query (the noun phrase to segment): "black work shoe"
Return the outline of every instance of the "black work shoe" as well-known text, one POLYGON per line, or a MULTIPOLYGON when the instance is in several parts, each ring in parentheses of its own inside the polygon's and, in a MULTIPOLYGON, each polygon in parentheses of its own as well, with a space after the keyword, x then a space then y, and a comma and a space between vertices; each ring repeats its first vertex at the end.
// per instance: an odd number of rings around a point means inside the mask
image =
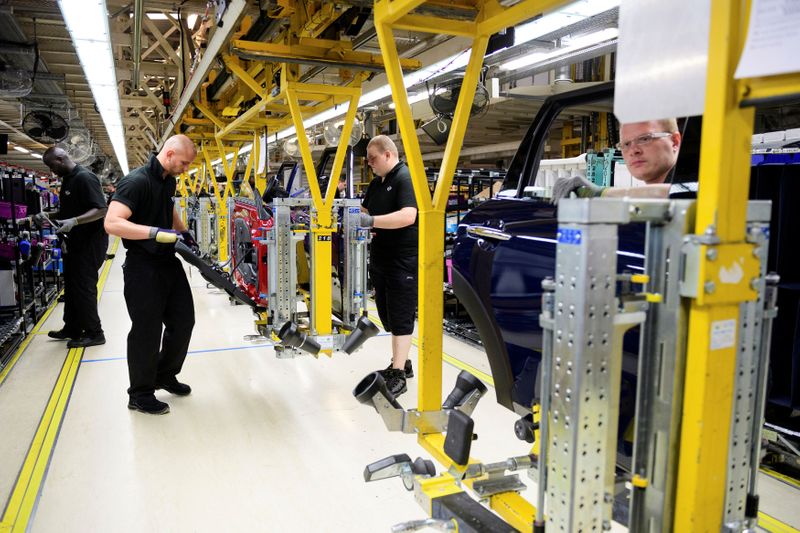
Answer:
MULTIPOLYGON (((414 374, 411 360, 406 360, 404 367, 404 373, 406 379, 410 379, 414 377, 414 374)), ((393 364, 394 363, 390 362, 386 369, 379 371, 385 378, 385 373, 393 368, 393 364)))
POLYGON ((82 335, 78 333, 72 333, 63 328, 60 330, 53 330, 48 332, 47 334, 49 338, 60 340, 75 339, 79 339, 82 335))
POLYGON ((165 414, 170 411, 169 405, 156 399, 154 395, 151 395, 138 398, 129 398, 128 408, 134 410, 149 414, 158 415, 165 414))
POLYGON ((171 379, 164 383, 158 384, 156 386, 157 389, 162 389, 174 395, 181 396, 188 396, 191 392, 191 388, 188 384, 181 383, 174 377, 171 379))
POLYGON ((105 344, 106 340, 103 334, 90 337, 82 337, 78 339, 70 340, 67 344, 68 348, 82 348, 93 346, 105 344))
POLYGON ((387 390, 397 397, 407 391, 407 388, 405 375, 405 371, 401 369, 391 369, 384 371, 383 375, 386 382, 387 390))

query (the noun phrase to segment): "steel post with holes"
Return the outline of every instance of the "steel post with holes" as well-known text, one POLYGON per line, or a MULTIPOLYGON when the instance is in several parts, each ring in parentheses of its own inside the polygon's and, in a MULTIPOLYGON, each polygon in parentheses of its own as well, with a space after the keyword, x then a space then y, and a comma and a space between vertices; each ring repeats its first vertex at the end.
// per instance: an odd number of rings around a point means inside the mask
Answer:
POLYGON ((279 328, 286 322, 294 319, 297 277, 296 266, 296 252, 295 241, 292 236, 291 223, 291 204, 283 199, 275 199, 273 203, 273 213, 274 223, 272 227, 267 233, 269 263, 271 267, 268 271, 270 292, 269 299, 269 313, 273 328, 279 328))
POLYGON ((348 326, 353 326, 363 310, 366 310, 367 278, 367 246, 370 230, 360 227, 360 200, 336 200, 333 205, 342 209, 343 214, 341 223, 344 249, 340 250, 340 254, 344 254, 344 264, 346 271, 339 273, 343 296, 342 301, 342 321, 348 326))
POLYGON ((732 411, 731 426, 728 449, 727 490, 725 494, 724 523, 729 532, 755 528, 757 519, 756 509, 751 509, 748 497, 754 502, 757 472, 759 445, 763 420, 766 368, 769 351, 768 341, 764 343, 764 336, 770 334, 765 328, 765 315, 769 313, 767 301, 765 297, 771 202, 749 202, 748 212, 747 240, 755 246, 753 253, 759 258, 761 266, 759 277, 750 281, 759 294, 758 299, 741 304, 734 392, 731 404, 732 411))
POLYGON ((645 318, 642 311, 618 312, 619 302, 616 296, 616 276, 617 224, 625 222, 625 217, 616 218, 626 204, 612 201, 566 200, 560 206, 556 256, 555 299, 551 407, 547 455, 547 514, 550 531, 602 531, 610 528, 615 477, 615 466, 622 354, 622 333, 645 318))
POLYGON ((653 221, 648 224, 645 252, 645 268, 650 280, 648 291, 662 295, 662 302, 650 308, 640 338, 640 352, 637 375, 636 426, 632 473, 640 482, 633 485, 630 511, 629 528, 633 531, 667 532, 671 530, 673 518, 680 416, 681 414, 688 314, 688 303, 680 298, 679 281, 681 273, 681 249, 685 235, 694 232, 695 201, 675 201, 670 220, 661 222, 653 221))

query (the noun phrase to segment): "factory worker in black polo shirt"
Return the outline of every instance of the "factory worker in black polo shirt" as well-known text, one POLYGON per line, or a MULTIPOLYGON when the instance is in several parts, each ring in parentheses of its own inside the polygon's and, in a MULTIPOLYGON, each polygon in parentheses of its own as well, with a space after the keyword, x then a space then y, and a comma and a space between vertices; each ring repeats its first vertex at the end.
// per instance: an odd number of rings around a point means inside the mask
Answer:
POLYGON ((408 356, 410 349, 417 303, 418 239, 417 206, 409 170, 406 164, 399 161, 397 147, 391 139, 383 134, 370 139, 367 149, 367 162, 376 176, 369 185, 362 203, 361 226, 373 228, 374 235, 370 245, 370 259, 369 274, 375 290, 375 299, 379 316, 385 330, 391 333, 392 345, 392 359, 389 367, 381 371, 389 389, 396 397, 407 390, 406 379, 414 376, 408 356))
POLYGON ((190 395, 191 387, 176 380, 186 356, 194 323, 194 310, 191 290, 182 264, 175 254, 174 244, 179 237, 192 246, 196 244, 178 214, 173 199, 176 188, 176 175, 187 172, 197 153, 194 143, 185 135, 176 135, 167 140, 158 154, 153 154, 145 165, 132 171, 118 183, 106 217, 105 227, 109 234, 120 236, 127 251, 124 266, 124 296, 132 324, 127 341, 127 356, 130 382, 128 408, 150 414, 166 414, 170 405, 155 398, 155 389, 162 389, 179 396, 190 395))
POLYGON ((104 344, 105 340, 97 310, 97 293, 98 271, 104 260, 107 249, 108 239, 103 227, 103 221, 107 208, 100 182, 95 174, 72 161, 64 149, 51 146, 43 155, 43 162, 62 180, 59 212, 50 214, 50 219, 55 221, 56 229, 62 240, 64 287, 64 327, 60 330, 48 332, 48 336, 60 340, 71 339, 68 343, 69 348, 85 347, 104 344))

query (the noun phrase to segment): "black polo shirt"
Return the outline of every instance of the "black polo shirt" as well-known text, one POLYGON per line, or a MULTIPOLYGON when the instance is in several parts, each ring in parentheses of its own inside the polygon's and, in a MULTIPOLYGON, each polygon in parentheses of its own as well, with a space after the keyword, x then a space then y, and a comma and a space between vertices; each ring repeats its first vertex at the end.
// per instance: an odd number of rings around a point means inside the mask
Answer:
MULTIPOLYGON (((96 175, 84 167, 76 165, 72 171, 61 177, 62 181, 60 197, 60 207, 58 215, 61 219, 67 219, 79 216, 94 208, 105 209, 107 206, 100 182, 96 175)), ((75 226, 67 235, 70 247, 74 248, 90 241, 95 238, 103 238, 104 233, 103 218, 75 226)))
MULTIPOLYGON (((174 208, 173 199, 176 189, 176 179, 172 176, 163 177, 164 169, 153 153, 148 162, 143 166, 133 170, 118 183, 112 201, 119 201, 128 207, 133 212, 129 219, 133 223, 148 226, 169 229, 173 228, 173 212, 174 208)), ((123 244, 129 253, 141 253, 153 255, 174 255, 174 245, 158 243, 153 239, 137 240, 123 239, 123 244)))
MULTIPOLYGON (((418 208, 409 169, 405 163, 399 162, 384 178, 376 177, 370 182, 362 202, 362 206, 367 209, 370 215, 375 216, 388 214, 406 207, 418 208)), ((417 255, 418 247, 418 216, 412 225, 397 229, 389 229, 373 228, 374 235, 371 244, 371 254, 383 258, 392 258, 417 255)))

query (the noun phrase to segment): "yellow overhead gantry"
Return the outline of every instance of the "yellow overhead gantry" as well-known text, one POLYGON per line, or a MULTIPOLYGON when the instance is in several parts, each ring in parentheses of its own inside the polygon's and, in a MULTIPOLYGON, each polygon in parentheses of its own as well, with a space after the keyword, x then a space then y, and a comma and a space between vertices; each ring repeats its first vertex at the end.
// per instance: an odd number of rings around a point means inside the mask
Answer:
MULTIPOLYGON (((244 18, 240 28, 223 49, 221 58, 230 76, 230 85, 220 90, 216 100, 210 101, 206 89, 217 75, 212 72, 192 102, 193 106, 177 122, 177 128, 199 143, 202 160, 198 174, 209 175, 217 183, 211 162, 215 155, 221 158, 227 182, 223 190, 216 186, 220 260, 228 260, 227 199, 233 194, 231 183, 243 142, 253 142, 245 175, 250 176, 261 132, 270 133, 293 126, 298 133, 304 131, 304 119, 343 104, 348 105, 341 138, 348 139, 354 123, 363 81, 375 71, 383 71, 383 58, 379 55, 354 51, 351 41, 318 38, 343 13, 343 9, 323 3, 307 2, 302 9, 295 9, 295 2, 281 2, 282 9, 270 12, 271 17, 288 19, 289 23, 272 42, 253 42, 243 38, 253 23, 248 17, 244 18), (301 67, 304 63, 338 68, 339 85, 301 80, 301 67)), ((324 337, 332 333, 331 254, 332 234, 335 230, 333 204, 337 181, 330 178, 326 192, 320 190, 310 146, 305 135, 297 135, 300 151, 312 199, 313 218, 311 224, 313 269, 311 308, 311 334, 324 337)), ((338 145, 331 176, 341 174, 348 143, 343 142, 338 145)), ((406 68, 415 69, 421 66, 420 61, 403 59, 400 63, 406 68)), ((265 189, 264 174, 257 177, 258 194, 265 189)), ((331 349, 323 349, 322 353, 331 354, 331 349)))
MULTIPOLYGON (((425 4, 425 0, 377 0, 375 4, 375 25, 385 61, 400 130, 418 202, 420 230, 419 267, 419 411, 440 411, 442 404, 442 300, 444 211, 475 88, 489 35, 568 2, 561 0, 523 1, 507 9, 495 0, 470 3, 479 13, 472 22, 411 13, 425 4), (473 45, 435 190, 431 201, 417 136, 393 36, 392 29, 447 33, 472 38, 473 45)), ((800 93, 800 75, 796 74, 734 81, 733 74, 745 41, 750 0, 712 0, 708 66, 697 214, 697 233, 703 244, 701 272, 716 273, 725 259, 741 256, 744 247, 753 256, 745 238, 745 213, 748 191, 750 146, 754 113, 748 102, 800 93)), ((758 261, 746 261, 742 283, 714 290, 701 275, 697 295, 691 306, 674 531, 720 531, 722 527, 731 410, 734 385, 735 347, 712 351, 711 338, 712 325, 725 320, 739 320, 740 303, 755 297, 751 284, 759 282, 758 261)), ((489 505, 519 531, 532 531, 535 508, 513 491, 492 496, 489 505)), ((443 434, 419 434, 419 443, 447 468, 457 468, 443 450, 443 434)), ((423 489, 432 497, 455 490, 452 485, 443 490, 441 479, 422 480, 423 489)))
MULTIPOLYGON (((411 14, 416 9, 425 4, 424 0, 377 0, 375 4, 374 21, 384 60, 403 144, 415 191, 419 216, 419 374, 418 411, 439 411, 442 406, 442 355, 443 317, 442 280, 444 276, 444 218, 447 201, 489 38, 493 34, 565 2, 524 0, 507 9, 495 0, 471 2, 477 13, 473 21, 447 19, 439 16, 411 14), (403 77, 403 71, 393 35, 393 29, 450 34, 472 39, 472 48, 454 115, 434 193, 431 199, 415 126, 403 77)), ((534 507, 516 492, 504 492, 490 497, 490 506, 514 527, 522 531, 532 530, 535 513, 534 507)), ((444 452, 444 436, 440 433, 419 434, 419 443, 446 467, 459 469, 444 452)), ((431 497, 448 493, 439 483, 427 482, 431 487, 431 497)))

